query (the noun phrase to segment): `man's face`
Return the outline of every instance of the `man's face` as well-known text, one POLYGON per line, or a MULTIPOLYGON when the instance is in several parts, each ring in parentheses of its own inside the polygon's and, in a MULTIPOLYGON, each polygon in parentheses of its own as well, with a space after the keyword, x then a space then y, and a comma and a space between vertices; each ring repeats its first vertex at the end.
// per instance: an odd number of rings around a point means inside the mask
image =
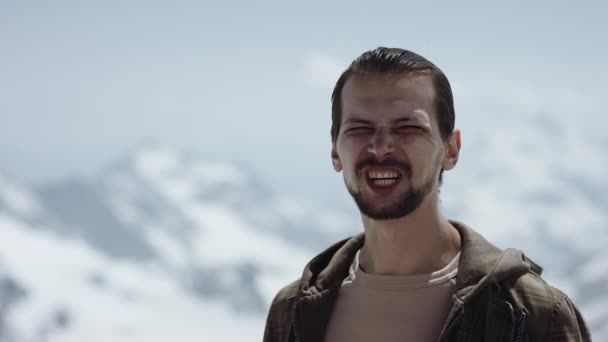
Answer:
POLYGON ((341 94, 342 120, 338 137, 332 148, 332 160, 336 171, 342 171, 346 186, 363 214, 373 219, 393 219, 407 215, 419 207, 423 200, 437 191, 439 171, 443 168, 452 168, 455 163, 453 149, 456 145, 452 136, 452 144, 444 143, 440 134, 435 107, 435 93, 431 80, 425 76, 405 76, 400 74, 354 73, 347 81, 341 94))

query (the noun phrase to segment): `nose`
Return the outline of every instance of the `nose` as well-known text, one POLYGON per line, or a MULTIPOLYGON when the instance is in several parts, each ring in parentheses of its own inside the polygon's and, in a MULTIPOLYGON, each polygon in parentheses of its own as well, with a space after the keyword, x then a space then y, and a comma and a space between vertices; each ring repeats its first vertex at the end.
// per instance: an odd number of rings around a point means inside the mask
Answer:
POLYGON ((392 154, 394 151, 394 140, 391 132, 386 130, 380 130, 376 131, 374 135, 371 136, 368 146, 368 152, 376 156, 377 159, 380 160, 388 155, 392 154))

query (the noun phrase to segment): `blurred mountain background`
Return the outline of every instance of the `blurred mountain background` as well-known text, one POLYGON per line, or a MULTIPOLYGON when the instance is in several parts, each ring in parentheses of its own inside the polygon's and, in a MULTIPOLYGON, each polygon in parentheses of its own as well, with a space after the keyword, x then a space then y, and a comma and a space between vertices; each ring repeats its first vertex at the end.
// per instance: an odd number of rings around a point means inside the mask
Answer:
POLYGON ((333 84, 348 62, 364 51, 381 45, 407 48, 424 55, 445 71, 455 92, 457 125, 462 131, 463 149, 457 168, 445 174, 440 200, 448 216, 470 225, 500 247, 519 248, 544 268, 544 277, 576 300, 597 341, 608 340, 608 175, 608 120, 605 110, 608 47, 605 43, 607 6, 600 2, 563 2, 490 5, 483 2, 440 6, 400 3, 368 5, 334 2, 330 4, 144 2, 0 2, 0 313, 0 342, 67 341, 261 341, 267 308, 278 288, 299 277, 306 261, 332 243, 362 230, 358 212, 330 162, 330 95, 333 84))
MULTIPOLYGON (((158 145, 142 147, 103 170, 93 179, 70 179, 41 186, 27 186, 2 176, 0 181, 0 328, 2 341, 42 341, 123 340, 160 341, 178 337, 183 340, 260 340, 269 301, 279 288, 298 277, 305 263, 316 253, 331 243, 358 231, 360 224, 352 214, 274 194, 260 177, 243 165, 226 161, 210 160, 158 145)), ((570 175, 565 169, 537 173, 540 179, 520 178, 521 164, 505 165, 499 170, 485 164, 491 158, 479 150, 479 175, 471 174, 457 184, 446 185, 445 202, 454 202, 446 208, 451 217, 481 225, 477 228, 502 247, 514 246, 523 249, 545 268, 547 279, 564 290, 575 299, 599 340, 607 337, 608 309, 608 255, 604 246, 608 243, 606 183, 587 174, 570 175)), ((538 146, 529 150, 543 150, 538 146)))

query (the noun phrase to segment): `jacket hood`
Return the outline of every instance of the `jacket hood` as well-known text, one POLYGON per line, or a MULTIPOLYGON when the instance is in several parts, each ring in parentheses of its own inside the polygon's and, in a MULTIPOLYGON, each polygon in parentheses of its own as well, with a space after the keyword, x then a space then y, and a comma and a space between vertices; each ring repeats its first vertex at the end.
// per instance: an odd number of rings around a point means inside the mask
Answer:
MULTIPOLYGON (((450 220, 450 223, 457 229, 461 236, 461 250, 460 261, 456 283, 455 296, 464 302, 481 289, 490 284, 499 282, 509 277, 525 273, 531 270, 539 275, 543 270, 520 251, 513 249, 501 250, 489 242, 482 236, 471 228, 459 222, 450 220)), ((305 268, 299 287, 299 296, 305 297, 314 296, 340 287, 343 280, 347 277, 349 268, 356 253, 364 244, 365 235, 361 233, 333 245, 313 259, 305 268)))

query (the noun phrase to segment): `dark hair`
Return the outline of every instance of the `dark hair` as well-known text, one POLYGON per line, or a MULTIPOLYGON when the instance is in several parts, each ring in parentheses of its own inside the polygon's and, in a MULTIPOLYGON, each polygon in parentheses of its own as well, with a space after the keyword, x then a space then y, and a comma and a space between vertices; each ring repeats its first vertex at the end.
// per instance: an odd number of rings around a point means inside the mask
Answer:
POLYGON ((396 48, 379 47, 364 53, 352 62, 350 66, 342 73, 335 86, 331 97, 332 105, 332 123, 331 132, 332 142, 336 141, 339 133, 342 117, 341 93, 346 82, 353 73, 361 72, 394 73, 411 74, 412 76, 427 75, 431 78, 436 94, 436 108, 441 136, 445 142, 454 129, 455 115, 451 86, 447 78, 439 68, 423 57, 411 51, 396 48))

